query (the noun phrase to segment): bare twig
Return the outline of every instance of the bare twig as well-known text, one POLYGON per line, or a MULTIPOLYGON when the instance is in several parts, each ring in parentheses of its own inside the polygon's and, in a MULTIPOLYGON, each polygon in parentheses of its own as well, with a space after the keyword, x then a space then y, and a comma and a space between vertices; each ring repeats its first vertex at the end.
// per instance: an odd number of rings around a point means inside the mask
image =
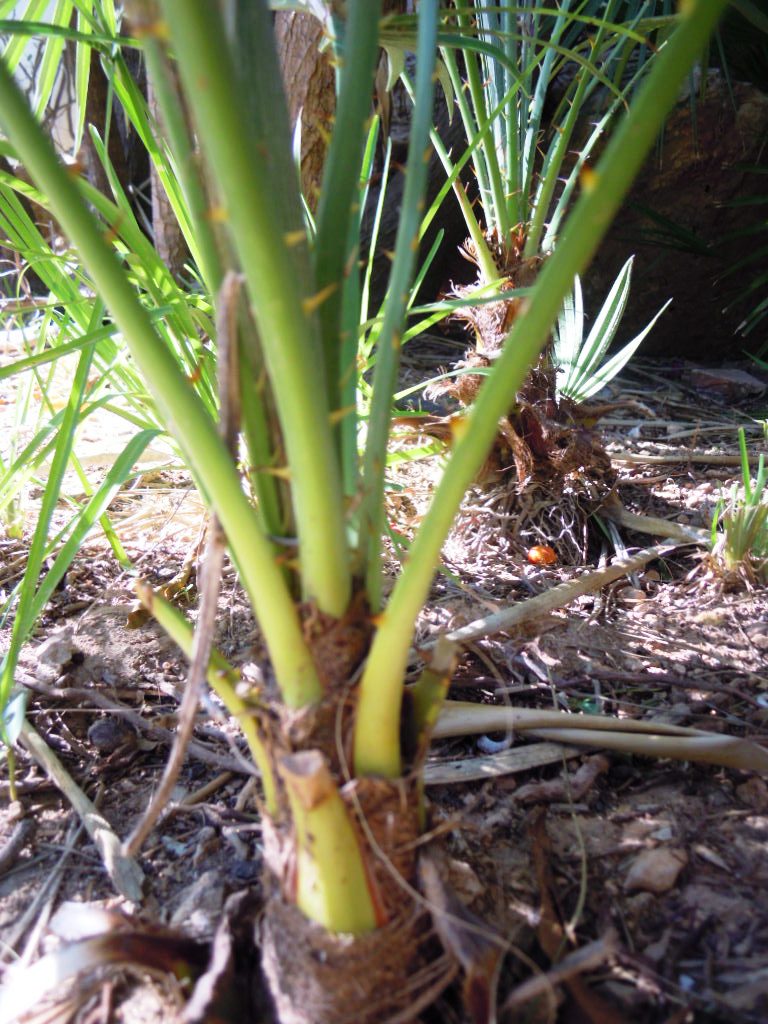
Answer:
MULTIPOLYGON (((128 855, 135 855, 167 806, 184 761, 194 728, 198 705, 205 681, 212 648, 224 557, 225 539, 218 519, 212 515, 209 536, 200 577, 200 610, 193 640, 191 660, 186 686, 178 714, 178 731, 160 783, 145 813, 123 847, 128 855)), ((237 396, 239 392, 236 381, 237 367, 236 348, 237 310, 240 282, 239 276, 229 271, 222 284, 217 303, 217 341, 219 361, 220 432, 231 452, 237 444, 237 396)))
POLYGON ((17 823, 9 839, 0 849, 0 876, 12 867, 22 850, 35 831, 36 823, 34 818, 26 817, 17 823))
POLYGON ((213 640, 224 554, 224 539, 217 520, 212 520, 200 581, 200 609, 193 641, 192 656, 185 689, 178 713, 178 730, 159 785, 146 811, 123 846, 127 856, 135 856, 168 804, 186 756, 187 749, 193 733, 199 700, 206 676, 213 640))
POLYGON ((640 452, 610 453, 612 464, 638 464, 659 465, 681 463, 692 463, 722 466, 741 466, 741 460, 739 455, 700 452, 683 449, 668 451, 662 454, 647 454, 640 452))
POLYGON ((185 807, 191 806, 203 802, 210 796, 221 788, 229 783, 234 777, 234 773, 225 771, 203 786, 193 792, 186 795, 180 802, 185 807))
MULTIPOLYGON (((648 562, 668 554, 679 544, 669 543, 646 548, 629 558, 617 561, 605 568, 558 585, 534 597, 472 622, 446 634, 449 640, 462 644, 513 628, 568 604, 580 596, 598 590, 607 584, 640 568, 648 562)), ((682 543, 692 543, 688 540, 682 543)))
POLYGON ((514 795, 515 801, 521 803, 553 803, 559 801, 580 801, 592 787, 598 777, 609 769, 610 763, 604 755, 599 754, 587 758, 572 776, 563 777, 527 783, 519 788, 514 795))

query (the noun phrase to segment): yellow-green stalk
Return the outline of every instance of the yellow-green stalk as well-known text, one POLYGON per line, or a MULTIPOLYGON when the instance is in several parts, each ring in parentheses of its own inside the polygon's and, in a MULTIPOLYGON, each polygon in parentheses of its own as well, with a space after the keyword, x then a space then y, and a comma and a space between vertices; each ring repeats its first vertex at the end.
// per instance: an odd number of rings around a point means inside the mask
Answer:
MULTIPOLYGON (((351 595, 351 572, 347 546, 340 468, 334 447, 321 346, 314 311, 324 297, 306 290, 310 283, 305 235, 298 210, 298 189, 292 167, 288 178, 278 179, 281 156, 291 150, 280 145, 288 124, 284 96, 273 88, 272 77, 279 84, 279 70, 270 35, 269 15, 264 5, 253 3, 249 16, 261 21, 262 31, 251 31, 252 60, 260 69, 255 83, 263 90, 273 89, 271 118, 279 138, 268 138, 269 126, 244 119, 239 71, 221 56, 227 52, 227 36, 219 5, 206 0, 161 0, 162 11, 169 24, 187 96, 195 118, 205 159, 214 179, 220 206, 212 212, 224 225, 236 251, 246 282, 283 434, 299 544, 300 576, 304 596, 326 613, 339 618, 346 612, 351 595), (287 209, 295 192, 295 211, 287 209)), ((269 117, 264 98, 250 98, 249 112, 269 117)))
POLYGON ((78 186, 59 161, 50 142, 35 119, 4 63, 0 60, 0 123, 38 187, 47 195, 52 210, 92 278, 97 289, 114 318, 153 395, 169 431, 175 436, 208 501, 222 524, 233 557, 262 628, 284 699, 290 706, 299 707, 320 699, 322 689, 300 626, 298 614, 268 539, 261 531, 255 511, 242 490, 239 474, 211 419, 180 370, 174 358, 155 331, 150 318, 78 190, 78 186))
POLYGON ((289 799, 296 836, 297 861, 296 872, 296 904, 307 917, 333 932, 360 935, 375 929, 379 923, 357 833, 322 754, 315 749, 283 757, 279 768, 289 799))
MULTIPOLYGON (((275 814, 278 808, 274 778, 271 765, 259 732, 255 713, 256 709, 238 693, 238 686, 243 683, 240 674, 214 647, 212 651, 206 676, 208 684, 221 700, 227 710, 238 723, 248 744, 249 750, 261 776, 266 809, 270 814, 275 814)), ((188 659, 192 656, 193 626, 173 604, 169 602, 143 581, 138 581, 135 586, 136 593, 142 604, 164 631, 179 647, 188 659)))

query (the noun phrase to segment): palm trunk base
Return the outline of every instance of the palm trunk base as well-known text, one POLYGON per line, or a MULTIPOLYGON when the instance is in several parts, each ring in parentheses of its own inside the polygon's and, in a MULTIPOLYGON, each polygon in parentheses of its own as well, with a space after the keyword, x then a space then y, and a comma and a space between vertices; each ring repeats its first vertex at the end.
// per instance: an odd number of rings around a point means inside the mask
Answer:
POLYGON ((307 918, 291 900, 295 853, 291 831, 263 818, 267 897, 260 933, 263 968, 280 1024, 376 1024, 395 1020, 406 1024, 435 999, 456 975, 456 962, 444 953, 427 905, 417 892, 417 840, 421 831, 417 790, 413 780, 357 779, 340 790, 357 824, 370 875, 371 886, 384 925, 363 936, 332 933, 307 918))
POLYGON ((385 1021, 411 1021, 439 995, 456 974, 454 962, 443 954, 432 928, 430 913, 414 901, 408 910, 374 932, 358 937, 330 933, 306 918, 297 907, 276 896, 267 905, 261 928, 262 967, 270 989, 280 1024, 380 1024, 385 1021))

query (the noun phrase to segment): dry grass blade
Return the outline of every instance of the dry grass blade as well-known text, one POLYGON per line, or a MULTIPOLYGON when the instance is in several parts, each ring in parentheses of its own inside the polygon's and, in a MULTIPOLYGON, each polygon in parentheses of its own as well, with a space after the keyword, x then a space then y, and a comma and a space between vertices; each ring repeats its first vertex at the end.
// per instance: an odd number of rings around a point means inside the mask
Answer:
POLYGON ((106 870, 118 893, 133 902, 141 902, 144 873, 134 859, 122 852, 120 840, 104 817, 99 813, 96 807, 75 782, 55 755, 32 726, 25 722, 20 733, 21 740, 26 748, 70 802, 82 821, 100 853, 106 870))

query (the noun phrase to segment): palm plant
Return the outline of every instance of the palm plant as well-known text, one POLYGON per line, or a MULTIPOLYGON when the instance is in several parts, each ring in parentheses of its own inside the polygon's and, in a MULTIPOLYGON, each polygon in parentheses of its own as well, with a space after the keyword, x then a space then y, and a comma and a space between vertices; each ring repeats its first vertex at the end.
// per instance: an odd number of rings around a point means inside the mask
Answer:
POLYGON ((760 454, 754 482, 751 477, 744 428, 739 428, 739 438, 742 478, 742 489, 734 483, 729 494, 718 501, 712 518, 711 531, 712 564, 719 569, 727 582, 764 583, 768 578, 768 478, 764 455, 760 454))
MULTIPOLYGON (((63 168, 5 67, 0 65, 0 119, 14 156, 21 160, 62 226, 152 394, 158 415, 176 441, 224 535, 261 630, 265 647, 262 687, 243 703, 222 673, 210 675, 242 722, 262 774, 267 898, 262 937, 263 958, 281 1020, 374 1021, 417 1008, 436 993, 428 910, 416 896, 418 840, 426 821, 419 773, 451 670, 454 649, 439 646, 413 688, 404 687, 415 621, 427 597, 441 548, 464 493, 495 439, 498 423, 540 351, 577 273, 584 269, 655 136, 660 119, 715 23, 725 1, 690 2, 564 225, 554 255, 545 263, 460 431, 432 503, 386 604, 382 596, 384 474, 391 408, 423 194, 438 39, 456 35, 442 20, 436 0, 421 0, 417 20, 415 103, 400 224, 378 340, 365 447, 358 459, 354 389, 360 284, 355 273, 358 185, 378 41, 380 4, 349 4, 346 19, 335 12, 328 22, 339 60, 338 108, 317 210, 314 242, 308 246, 267 6, 254 0, 160 0, 159 7, 143 0, 133 5, 134 33, 145 53, 163 116, 165 135, 150 142, 176 171, 200 273, 218 308, 211 338, 228 370, 217 413, 189 380, 166 333, 140 299, 136 270, 118 246, 120 211, 99 201, 63 168), (239 403, 254 502, 243 488, 231 421, 221 436, 217 416, 230 420, 239 403), (168 62, 176 60, 195 127, 190 131, 168 62), (199 140, 206 174, 196 174, 195 139, 199 140), (412 985, 392 985, 407 975, 412 985)), ((4 661, 3 695, 10 694, 15 661, 4 661)), ((147 603, 163 611, 145 589, 147 603)))
POLYGON ((594 395, 621 371, 671 300, 667 302, 646 327, 633 339, 607 360, 603 360, 614 338, 623 314, 629 294, 633 256, 624 265, 612 287, 586 339, 583 334, 585 317, 580 279, 576 277, 572 296, 567 297, 554 331, 552 356, 557 376, 557 396, 559 401, 565 398, 577 403, 585 401, 594 395))
MULTIPOLYGON (((448 35, 440 48, 470 145, 459 161, 452 160, 437 138, 433 139, 456 191, 469 234, 464 253, 477 267, 477 284, 456 291, 466 299, 481 284, 486 300, 456 314, 472 328, 473 342, 454 381, 431 388, 433 394, 449 394, 465 406, 472 403, 486 371, 494 363, 544 263, 558 247, 567 211, 578 193, 594 186, 592 165, 613 122, 651 67, 652 35, 660 42, 673 23, 669 4, 648 0, 559 3, 555 8, 530 2, 502 8, 482 0, 469 7, 457 2, 453 21, 463 43, 458 56, 448 35), (478 207, 469 202, 457 173, 469 159, 477 181, 478 207)), ((498 463, 513 463, 520 488, 530 481, 549 520, 554 497, 571 494, 573 507, 556 523, 535 523, 532 529, 562 536, 566 521, 584 522, 614 482, 602 447, 585 425, 586 418, 557 386, 557 360, 548 344, 500 421, 498 463)), ((615 282, 611 297, 627 291, 629 274, 625 267, 615 282)), ((615 317, 610 297, 596 322, 615 317)), ((581 545, 571 538, 576 552, 581 545)))

